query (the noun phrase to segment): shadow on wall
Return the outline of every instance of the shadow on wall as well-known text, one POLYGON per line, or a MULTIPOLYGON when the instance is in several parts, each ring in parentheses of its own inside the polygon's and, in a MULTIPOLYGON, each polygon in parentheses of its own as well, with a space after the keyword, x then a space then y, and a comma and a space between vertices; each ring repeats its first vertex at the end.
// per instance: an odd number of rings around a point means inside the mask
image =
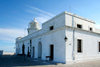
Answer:
POLYGON ((36 60, 31 60, 33 59, 25 56, 9 55, 3 55, 1 56, 0 57, 0 67, 18 67, 16 66, 20 67, 23 66, 21 67, 26 66, 33 66, 34 67, 34 66, 47 65, 57 65, 54 63, 52 63, 44 61, 36 60))

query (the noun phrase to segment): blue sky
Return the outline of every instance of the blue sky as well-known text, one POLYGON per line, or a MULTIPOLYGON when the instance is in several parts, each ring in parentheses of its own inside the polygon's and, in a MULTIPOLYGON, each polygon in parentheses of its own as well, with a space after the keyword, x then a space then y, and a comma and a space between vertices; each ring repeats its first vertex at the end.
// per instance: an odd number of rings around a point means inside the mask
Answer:
POLYGON ((15 48, 14 49, 15 45, 15 38, 19 36, 23 36, 27 35, 27 30, 26 32, 28 25, 28 23, 34 19, 32 18, 36 18, 38 22, 42 23, 41 24, 47 20, 60 13, 64 11, 66 11, 74 13, 78 15, 92 20, 96 22, 96 27, 99 28, 100 28, 100 0, 0 0, 0 50, 2 50, 10 52, 14 52, 15 48))

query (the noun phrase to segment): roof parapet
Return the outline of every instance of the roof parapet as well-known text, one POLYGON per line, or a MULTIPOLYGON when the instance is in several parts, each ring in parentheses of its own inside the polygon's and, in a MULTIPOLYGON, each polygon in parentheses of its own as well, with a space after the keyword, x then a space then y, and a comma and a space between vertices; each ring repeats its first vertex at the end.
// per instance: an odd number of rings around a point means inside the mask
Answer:
POLYGON ((96 23, 92 20, 90 20, 86 18, 84 18, 73 13, 71 13, 66 11, 63 13, 70 15, 78 18, 84 20, 95 24, 96 23))

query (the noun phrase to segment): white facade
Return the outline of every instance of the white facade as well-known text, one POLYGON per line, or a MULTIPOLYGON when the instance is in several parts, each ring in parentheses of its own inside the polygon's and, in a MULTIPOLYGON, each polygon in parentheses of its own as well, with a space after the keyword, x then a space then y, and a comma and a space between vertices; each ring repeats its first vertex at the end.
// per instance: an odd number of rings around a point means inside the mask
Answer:
POLYGON ((31 22, 29 27, 28 30, 28 35, 24 37, 18 37, 16 40, 16 54, 22 54, 23 52, 23 44, 24 46, 24 52, 27 56, 29 50, 31 57, 36 58, 41 58, 42 60, 46 60, 46 56, 48 56, 50 57, 52 61, 66 63, 81 60, 86 60, 100 58, 99 48, 100 36, 100 30, 95 28, 95 22, 92 21, 81 17, 68 12, 64 12, 60 14, 51 19, 46 22, 42 24, 42 29, 40 29, 39 24, 36 20, 31 22), (77 41, 79 38, 81 41, 81 52, 78 52, 78 45, 77 47, 78 42, 77 41), (76 25, 81 25, 82 27, 81 29, 76 27, 78 26, 76 25), (50 45, 54 45, 52 46, 50 48, 50 45))

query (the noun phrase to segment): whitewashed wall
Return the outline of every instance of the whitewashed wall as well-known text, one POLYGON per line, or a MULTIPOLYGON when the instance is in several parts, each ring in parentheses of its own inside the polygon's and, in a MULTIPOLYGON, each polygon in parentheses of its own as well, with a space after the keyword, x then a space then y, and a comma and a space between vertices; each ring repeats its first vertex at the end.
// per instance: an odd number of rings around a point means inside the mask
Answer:
MULTIPOLYGON (((91 26, 91 28, 92 28, 95 33, 95 22, 94 22, 90 20, 88 20, 84 18, 80 17, 76 15, 73 16, 74 27, 78 28, 77 27, 77 23, 78 24, 82 25, 82 29, 85 30, 89 31, 91 26)), ((65 25, 68 26, 72 27, 72 15, 74 14, 70 14, 65 12, 65 25)))
MULTIPOLYGON (((84 31, 80 29, 76 29, 75 32, 75 58, 76 62, 78 60, 83 60, 81 61, 86 60, 100 58, 100 53, 98 51, 99 46, 98 45, 100 44, 98 44, 100 41, 100 34, 91 33, 91 32, 84 31), (78 53, 77 50, 77 39, 81 39, 82 41, 82 53, 78 53)), ((68 40, 66 44, 66 61, 69 61, 67 62, 72 61, 74 60, 71 58, 73 58, 72 54, 73 42, 72 38, 73 40, 72 36, 73 37, 72 33, 72 29, 71 28, 67 28, 66 31, 66 35, 68 38, 68 40)))
MULTIPOLYGON (((54 46, 54 60, 52 61, 61 62, 65 63, 65 57, 66 59, 65 55, 66 51, 65 53, 65 39, 64 41, 65 35, 65 31, 63 27, 64 27, 65 23, 65 15, 63 14, 57 16, 55 16, 57 17, 50 20, 46 22, 48 23, 44 23, 42 29, 39 31, 29 35, 24 38, 20 40, 20 44, 22 44, 20 46, 21 50, 19 52, 23 53, 22 52, 22 46, 24 42, 25 48, 25 53, 26 55, 28 50, 29 43, 28 45, 30 38, 32 41, 32 48, 34 45, 35 49, 35 58, 38 58, 38 45, 40 41, 42 44, 42 60, 46 60, 46 56, 50 56, 50 45, 53 44, 54 46), (50 26, 54 26, 54 30, 51 31, 49 30, 50 26)), ((33 53, 30 54, 33 55, 33 53)))
MULTIPOLYGON (((96 34, 89 32, 80 31, 76 31, 76 35, 75 38, 78 39, 82 39, 82 48, 83 46, 82 50, 83 48, 83 53, 82 54, 80 53, 76 53, 76 59, 80 60, 83 59, 81 60, 89 59, 93 59, 97 57, 99 57, 100 59, 100 55, 98 51, 100 39, 100 33, 99 35, 97 34, 96 34)), ((77 43, 76 42, 76 44, 77 44, 77 43)))
MULTIPOLYGON (((21 54, 22 52, 22 46, 24 43, 25 47, 25 54, 27 54, 28 49, 28 45, 30 48, 30 40, 32 40, 32 48, 34 45, 35 49, 35 58, 38 58, 38 45, 40 41, 42 44, 42 60, 46 60, 46 56, 49 56, 50 52, 49 54, 50 46, 52 44, 54 44, 54 61, 59 62, 68 63, 70 60, 72 63, 73 59, 71 58, 73 58, 72 54, 73 44, 72 35, 73 37, 72 30, 72 16, 68 14, 65 13, 67 12, 64 12, 62 13, 44 23, 41 25, 43 26, 42 29, 27 36, 21 39, 20 40, 16 45, 16 49, 18 48, 17 44, 19 44, 19 48, 20 48, 17 53, 21 54), (50 26, 54 26, 54 30, 50 31, 49 28, 50 26), (66 35, 68 37, 67 41, 66 43, 64 39, 66 35)), ((77 29, 75 32, 75 60, 84 60, 86 59, 99 57, 98 47, 98 43, 100 39, 100 35, 99 35, 95 33, 92 33, 95 32, 94 22, 83 19, 82 19, 75 17, 74 16, 75 28, 77 27, 77 24, 81 24, 83 30, 77 29), (82 39, 82 43, 83 43, 82 45, 83 53, 77 53, 77 39, 82 39), (88 32, 89 31, 89 27, 92 27, 93 29, 93 32, 88 32)), ((33 52, 30 54, 33 55, 33 52)))
MULTIPOLYGON (((42 44, 42 60, 46 60, 46 56, 50 56, 50 45, 53 44, 54 46, 54 61, 59 62, 65 62, 65 43, 64 39, 65 35, 64 34, 65 30, 61 30, 59 31, 55 31, 57 32, 51 31, 51 32, 44 35, 40 37, 32 39, 32 46, 36 47, 35 48, 35 58, 38 58, 38 45, 40 41, 42 44)), ((33 53, 32 54, 33 56, 33 53)))

